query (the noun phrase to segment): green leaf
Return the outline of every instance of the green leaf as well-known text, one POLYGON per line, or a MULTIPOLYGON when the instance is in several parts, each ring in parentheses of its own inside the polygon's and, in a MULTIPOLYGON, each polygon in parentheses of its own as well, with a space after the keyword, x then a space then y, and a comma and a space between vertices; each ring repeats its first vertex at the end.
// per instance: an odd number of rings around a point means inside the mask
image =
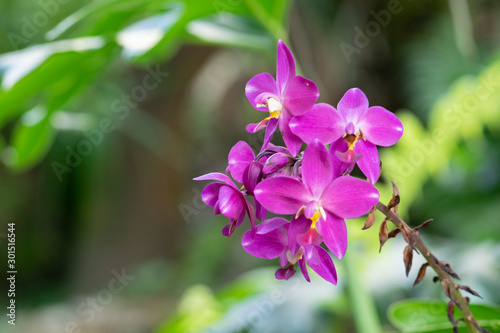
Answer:
MULTIPOLYGON (((388 317, 390 322, 397 328, 404 332, 431 332, 435 333, 440 332, 450 332, 452 328, 447 316, 447 303, 440 301, 414 300, 408 300, 395 303, 390 306, 388 310, 388 317)), ((500 308, 497 308, 484 305, 480 305, 470 304, 470 309, 480 326, 490 330, 491 333, 500 332, 500 308)), ((455 309, 455 319, 461 318, 461 310, 455 309)), ((463 323, 458 324, 463 327, 463 323)))
POLYGON ((20 51, 5 54, 0 56, 0 72, 2 76, 2 84, 0 88, 0 104, 2 108, 0 115, 0 126, 10 119, 30 109, 39 104, 46 105, 50 112, 64 105, 75 93, 89 82, 108 60, 110 54, 113 50, 113 45, 107 45, 102 38, 94 37, 83 38, 56 42, 30 47, 20 51))
POLYGON ((95 1, 85 6, 64 19, 46 34, 47 39, 52 40, 59 38, 63 35, 67 35, 73 30, 79 29, 76 36, 101 35, 108 35, 113 32, 117 32, 133 22, 137 20, 157 13, 164 8, 166 1, 162 0, 145 1, 139 0, 111 0, 109 1, 95 1))
POLYGON ((37 107, 23 115, 14 130, 12 137, 12 143, 5 162, 10 168, 16 171, 22 171, 31 167, 39 162, 46 154, 53 142, 55 135, 55 131, 50 122, 50 114, 45 107, 37 107))
POLYGON ((186 30, 190 35, 194 37, 196 41, 211 44, 267 50, 274 48, 274 39, 264 30, 253 21, 243 17, 227 13, 210 16, 206 18, 191 21, 187 26, 186 30))
POLYGON ((170 39, 169 42, 165 42, 165 37, 175 24, 176 25, 185 13, 186 9, 184 4, 178 3, 166 9, 163 13, 152 16, 137 22, 127 27, 118 33, 117 38, 117 43, 123 47, 123 53, 126 58, 136 59, 142 56, 156 46, 162 41, 167 44, 170 49, 174 49, 175 38, 170 39))

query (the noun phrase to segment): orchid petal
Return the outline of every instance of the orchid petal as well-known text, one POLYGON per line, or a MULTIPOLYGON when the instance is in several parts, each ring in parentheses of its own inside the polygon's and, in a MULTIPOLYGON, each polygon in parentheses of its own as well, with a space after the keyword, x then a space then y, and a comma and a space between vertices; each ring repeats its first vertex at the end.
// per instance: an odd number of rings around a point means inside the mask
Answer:
POLYGON ((253 192, 258 182, 262 179, 263 173, 262 171, 263 167, 259 162, 251 161, 253 162, 249 163, 243 175, 243 181, 242 181, 248 193, 253 195, 253 192))
POLYGON ((337 152, 346 152, 348 149, 348 144, 344 139, 340 138, 331 144, 329 151, 332 159, 333 169, 333 180, 343 175, 348 168, 349 164, 344 162, 337 157, 337 152))
POLYGON ((202 192, 202 201, 206 204, 210 206, 214 207, 215 205, 219 199, 219 191, 222 185, 224 184, 218 183, 211 183, 205 187, 202 192))
POLYGON ((276 269, 275 275, 276 279, 283 280, 283 279, 286 280, 290 279, 295 273, 295 270, 293 265, 288 266, 290 267, 285 268, 281 268, 277 270, 276 269))
POLYGON ((352 88, 347 91, 341 99, 338 104, 337 108, 344 118, 346 123, 352 122, 356 124, 360 116, 365 112, 369 105, 368 99, 364 93, 358 88, 352 88))
POLYGON ((313 200, 307 204, 304 211, 304 215, 307 219, 311 219, 316 212, 319 208, 319 205, 317 201, 313 200))
POLYGON ((325 188, 333 181, 333 169, 332 160, 326 148, 317 140, 316 140, 309 144, 304 153, 302 164, 302 176, 304 184, 308 187, 314 197, 319 199, 325 188))
POLYGON ((264 175, 265 174, 269 174, 274 172, 282 168, 293 161, 293 159, 290 155, 282 153, 276 153, 272 155, 266 160, 263 170, 264 175))
POLYGON ((242 183, 243 181, 243 175, 249 163, 254 160, 255 156, 253 151, 249 145, 244 141, 240 141, 232 147, 228 156, 228 163, 229 165, 225 172, 232 175, 232 176, 237 182, 242 183))
POLYGON ((309 191, 304 184, 295 178, 281 177, 274 177, 262 180, 256 187, 254 191, 254 195, 257 199, 267 210, 277 214, 294 214, 304 205, 309 202, 310 196, 309 191))
POLYGON ((316 84, 312 81, 300 76, 296 76, 290 80, 282 97, 282 100, 287 111, 294 116, 300 116, 312 109, 319 96, 319 90, 316 84))
POLYGON ((264 119, 258 123, 251 123, 246 126, 246 131, 250 133, 255 133, 267 127, 267 123, 269 119, 266 118, 264 119))
POLYGON ((373 184, 375 184, 379 177, 380 173, 380 163, 377 148, 373 143, 366 141, 362 140, 358 140, 354 147, 354 153, 364 155, 357 163, 360 169, 363 173, 369 180, 373 184))
POLYGON ((233 181, 226 175, 221 173, 215 172, 211 173, 210 173, 194 178, 193 179, 193 180, 198 181, 208 180, 212 180, 222 182, 234 188, 234 189, 238 189, 237 188, 233 181))
POLYGON ((365 113, 363 113, 358 122, 358 128, 362 131, 364 139, 378 146, 390 146, 395 144, 401 137, 403 133, 403 127, 401 122, 394 113, 391 112, 380 106, 375 106, 367 109, 365 113))
POLYGON ((277 87, 278 87, 281 94, 284 91, 289 81, 293 79, 296 75, 295 61, 293 56, 290 50, 282 40, 278 41, 277 53, 276 76, 277 87))
POLYGON ((271 118, 267 124, 267 125, 265 133, 264 140, 261 150, 261 152, 267 148, 267 146, 271 140, 275 131, 278 126, 279 120, 276 118, 271 118))
POLYGON ((289 127, 289 123, 291 119, 291 115, 286 112, 281 114, 279 126, 286 146, 292 155, 296 156, 298 152, 299 152, 303 142, 299 137, 292 133, 289 127))
POLYGON ((279 229, 273 231, 265 234, 255 234, 252 239, 251 231, 247 231, 244 235, 242 239, 242 245, 245 250, 250 254, 256 257, 266 259, 273 259, 278 258, 286 247, 286 242, 287 238, 284 232, 279 229))
POLYGON ((276 217, 276 218, 269 219, 264 221, 257 226, 256 227, 256 234, 266 234, 271 232, 282 227, 287 224, 291 222, 285 219, 280 217, 276 217))
POLYGON ((245 209, 245 205, 244 205, 242 197, 238 191, 228 186, 221 186, 219 193, 219 205, 221 213, 226 217, 232 219, 237 219, 245 209))
POLYGON ((335 285, 337 284, 337 275, 335 267, 332 260, 330 256, 325 249, 319 246, 312 247, 308 247, 306 251, 306 260, 308 265, 319 275, 324 279, 329 282, 335 285))
POLYGON ((297 236, 304 233, 310 229, 311 224, 311 220, 307 219, 302 215, 297 218, 292 219, 288 232, 288 243, 290 250, 293 256, 297 252, 300 247, 297 241, 297 236))
POLYGON ((330 144, 343 136, 345 126, 343 117, 335 108, 328 104, 324 103, 320 103, 313 106, 310 111, 301 116, 295 117, 291 120, 289 126, 292 132, 303 140, 307 144, 317 139, 324 145, 330 144))
POLYGON ((258 98, 261 94, 265 93, 269 93, 269 96, 274 96, 278 101, 280 94, 278 91, 275 80, 270 74, 266 73, 262 73, 257 75, 250 79, 245 88, 245 93, 250 103, 255 109, 265 112, 270 111, 266 105, 261 106, 257 104, 262 104, 262 96, 258 98))
POLYGON ((224 226, 222 230, 222 232, 223 236, 230 237, 236 229, 240 226, 243 221, 245 217, 245 212, 242 212, 242 213, 238 219, 234 220, 232 220, 230 224, 224 226))
POLYGON ((306 263, 304 259, 300 259, 299 261, 298 259, 299 266, 303 275, 307 282, 310 282, 310 278, 308 273, 306 263))
POLYGON ((327 212, 327 220, 320 219, 317 225, 318 231, 323 237, 325 243, 328 248, 338 259, 342 259, 347 249, 348 242, 347 235, 347 230, 346 225, 344 219, 332 214, 329 212, 327 212))
POLYGON ((378 191, 373 185, 366 181, 349 176, 343 176, 334 180, 325 190, 321 198, 320 204, 324 209, 337 216, 343 218, 348 218, 350 219, 359 217, 367 213, 378 201, 380 195, 378 191))

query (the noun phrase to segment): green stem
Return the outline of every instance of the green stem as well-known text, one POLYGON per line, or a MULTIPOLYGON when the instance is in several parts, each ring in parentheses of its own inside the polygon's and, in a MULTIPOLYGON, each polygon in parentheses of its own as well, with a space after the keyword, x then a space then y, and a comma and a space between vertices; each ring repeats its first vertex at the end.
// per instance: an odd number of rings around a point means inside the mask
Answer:
POLYGON ((358 332, 382 333, 383 331, 378 317, 373 299, 367 290, 364 288, 362 283, 359 278, 359 273, 357 266, 356 257, 352 246, 349 253, 349 250, 342 261, 346 270, 348 283, 347 290, 355 323, 358 332))

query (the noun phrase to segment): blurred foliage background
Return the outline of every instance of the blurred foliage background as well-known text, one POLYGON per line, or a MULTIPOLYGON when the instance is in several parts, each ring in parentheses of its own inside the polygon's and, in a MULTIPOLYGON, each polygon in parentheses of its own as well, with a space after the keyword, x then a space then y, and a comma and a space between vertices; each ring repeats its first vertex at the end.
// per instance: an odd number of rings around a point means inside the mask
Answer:
MULTIPOLYGON (((190 179, 206 172, 225 170, 229 149, 239 140, 247 140, 256 151, 263 137, 244 132, 246 123, 260 121, 261 114, 251 108, 244 94, 245 84, 252 76, 265 71, 274 75, 276 41, 284 39, 295 53, 303 75, 319 84, 321 101, 335 105, 348 88, 361 87, 373 105, 382 105, 402 118, 406 133, 398 144, 382 151, 384 175, 380 184, 383 202, 390 199, 389 180, 395 180, 401 192, 400 214, 413 226, 431 217, 436 221, 421 233, 439 258, 447 260, 464 281, 485 298, 472 300, 491 332, 499 331, 499 311, 487 306, 499 304, 500 248, 500 3, 493 0, 412 1, 408 0, 271 1, 261 0, 169 1, 112 0, 88 2, 79 0, 0 1, 0 242, 1 252, 6 253, 7 223, 16 222, 18 275, 16 295, 18 322, 15 328, 1 321, 1 332, 383 332, 449 332, 443 293, 429 275, 417 288, 411 289, 419 263, 416 258, 409 278, 404 277, 402 240, 391 240, 379 255, 377 227, 361 232, 362 220, 349 221, 350 249, 338 266, 339 286, 330 286, 315 277, 310 285, 297 277, 286 282, 273 280, 276 263, 250 257, 240 246, 242 229, 226 240, 220 233, 225 218, 214 215, 199 199, 203 185, 190 179)), ((0 288, 6 291, 6 260, 1 259, 0 288)))

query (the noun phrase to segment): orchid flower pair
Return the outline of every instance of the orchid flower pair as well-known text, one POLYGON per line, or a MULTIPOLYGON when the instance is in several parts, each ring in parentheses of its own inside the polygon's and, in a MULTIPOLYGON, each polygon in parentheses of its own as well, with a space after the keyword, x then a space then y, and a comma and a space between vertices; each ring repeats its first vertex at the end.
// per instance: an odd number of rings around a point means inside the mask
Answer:
POLYGON ((321 245, 323 243, 340 260, 347 250, 347 230, 345 220, 359 217, 365 214, 378 202, 379 192, 374 186, 380 175, 380 163, 376 146, 389 146, 395 144, 403 133, 402 124, 394 114, 378 105, 370 107, 364 93, 358 88, 350 89, 342 98, 336 108, 326 103, 316 103, 319 96, 318 87, 311 81, 296 74, 295 59, 281 39, 278 43, 276 80, 268 73, 256 75, 247 84, 245 91, 250 104, 259 111, 270 113, 262 122, 247 125, 247 131, 253 133, 265 129, 264 142, 257 156, 246 142, 240 141, 230 151, 226 174, 210 173, 194 179, 216 181, 206 186, 202 193, 202 201, 214 208, 214 214, 221 214, 230 219, 230 223, 223 228, 222 234, 229 237, 248 215, 252 227, 243 235, 242 246, 247 252, 259 258, 272 259, 279 258, 280 267, 275 273, 277 279, 287 279, 294 275, 297 262, 306 280, 310 281, 307 266, 327 281, 337 284, 337 274, 331 257, 321 245), (276 146, 270 143, 274 133, 279 128, 286 147, 276 146), (349 175, 356 164, 368 179, 363 180, 349 175), (288 217, 266 218, 268 212, 288 217), (300 153, 303 142, 309 146, 300 153), (243 186, 239 188, 228 175, 243 186), (253 204, 249 201, 248 197, 253 197, 253 204))

